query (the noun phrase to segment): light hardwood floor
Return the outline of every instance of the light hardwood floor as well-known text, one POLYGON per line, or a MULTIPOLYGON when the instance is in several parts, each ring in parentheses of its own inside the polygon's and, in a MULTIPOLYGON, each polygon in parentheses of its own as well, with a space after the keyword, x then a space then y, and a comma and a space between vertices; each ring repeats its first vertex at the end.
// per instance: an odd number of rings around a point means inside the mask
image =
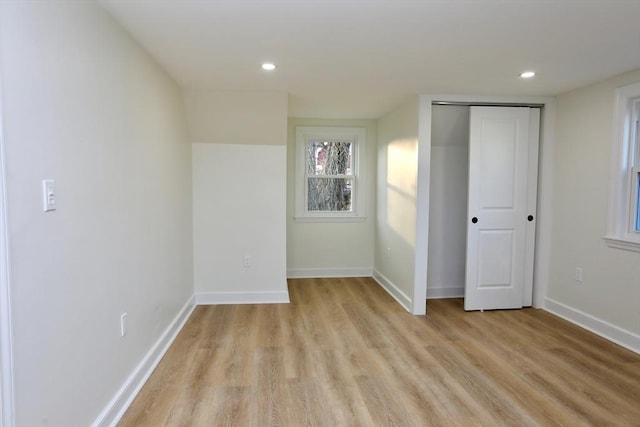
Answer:
POLYGON ((465 313, 460 300, 430 300, 426 316, 411 316, 371 279, 352 279, 301 279, 288 281, 292 304, 198 306, 123 418, 119 426, 491 426, 496 425, 525 426, 640 426, 640 356, 539 309, 465 313))

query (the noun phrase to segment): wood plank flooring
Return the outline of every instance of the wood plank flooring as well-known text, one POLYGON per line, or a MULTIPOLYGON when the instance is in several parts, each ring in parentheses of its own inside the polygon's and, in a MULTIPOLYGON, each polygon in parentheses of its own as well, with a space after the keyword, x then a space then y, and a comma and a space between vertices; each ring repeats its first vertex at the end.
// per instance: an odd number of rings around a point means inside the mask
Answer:
POLYGON ((411 316, 370 278, 343 279, 301 279, 288 281, 292 304, 199 306, 120 422, 120 426, 491 426, 640 426, 640 356, 543 311, 534 309, 464 313, 461 300, 429 300, 427 316, 411 316))

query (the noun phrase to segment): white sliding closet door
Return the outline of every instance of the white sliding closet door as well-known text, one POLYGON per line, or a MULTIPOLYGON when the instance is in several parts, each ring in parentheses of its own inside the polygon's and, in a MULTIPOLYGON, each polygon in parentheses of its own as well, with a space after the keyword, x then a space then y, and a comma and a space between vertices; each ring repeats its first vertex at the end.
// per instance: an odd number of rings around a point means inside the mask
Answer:
POLYGON ((470 125, 468 217, 465 289, 465 310, 498 309, 520 308, 531 303, 534 246, 535 238, 535 202, 537 175, 539 110, 526 107, 471 107, 470 125))

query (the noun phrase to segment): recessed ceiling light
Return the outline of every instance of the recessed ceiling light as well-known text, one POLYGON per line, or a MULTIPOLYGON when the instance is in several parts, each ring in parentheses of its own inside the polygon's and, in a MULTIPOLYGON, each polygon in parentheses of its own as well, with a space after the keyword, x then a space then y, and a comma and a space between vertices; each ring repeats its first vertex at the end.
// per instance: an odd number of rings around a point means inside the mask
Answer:
POLYGON ((534 77, 537 74, 533 71, 527 71, 520 74, 521 79, 522 78, 524 78, 526 79, 534 77))
POLYGON ((263 70, 271 71, 276 69, 276 65, 272 63, 263 63, 261 67, 262 67, 263 70))

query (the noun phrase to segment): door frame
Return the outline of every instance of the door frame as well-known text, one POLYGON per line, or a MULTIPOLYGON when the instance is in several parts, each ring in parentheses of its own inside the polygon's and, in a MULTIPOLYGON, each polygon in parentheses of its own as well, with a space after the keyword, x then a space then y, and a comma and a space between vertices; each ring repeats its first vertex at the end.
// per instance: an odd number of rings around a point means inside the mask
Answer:
POLYGON ((426 310, 428 255, 429 226, 431 134, 432 104, 436 102, 445 102, 471 104, 503 104, 507 106, 542 104, 539 152, 537 203, 536 238, 534 257, 533 288, 533 307, 542 308, 547 293, 550 261, 553 188, 553 158, 555 115, 555 97, 516 96, 512 97, 497 96, 431 94, 422 94, 419 99, 418 148, 417 209, 414 286, 412 310, 413 314, 425 314, 426 310))
POLYGON ((6 171, 6 165, 3 111, 2 106, 2 89, 0 86, 0 427, 12 427, 14 423, 13 353, 12 346, 12 319, 10 281, 9 245, 7 214, 6 171))

